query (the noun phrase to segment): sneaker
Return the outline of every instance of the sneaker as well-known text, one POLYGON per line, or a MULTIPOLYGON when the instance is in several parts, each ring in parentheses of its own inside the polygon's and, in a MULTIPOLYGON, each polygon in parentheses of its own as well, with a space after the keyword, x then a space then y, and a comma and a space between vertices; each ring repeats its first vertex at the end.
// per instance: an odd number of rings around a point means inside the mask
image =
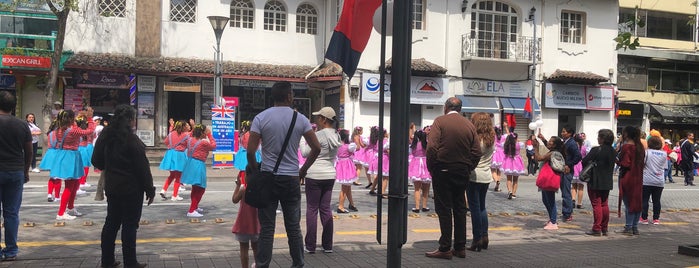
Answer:
POLYGON ((304 247, 304 253, 309 254, 315 254, 315 251, 311 251, 304 247))
POLYGON ((204 211, 202 208, 198 208, 194 211, 201 213, 205 212, 204 211))
POLYGON ((183 199, 182 197, 178 196, 175 196, 171 197, 171 200, 174 201, 182 201, 183 199))
POLYGON ((66 213, 70 215, 78 217, 83 216, 83 214, 78 211, 74 208, 75 209, 68 209, 66 213))
POLYGON ((31 170, 31 172, 36 173, 40 173, 40 170, 37 168, 35 168, 31 170))
POLYGON ((87 192, 81 189, 79 189, 78 191, 77 189, 76 195, 83 195, 87 193, 87 192))
POLYGON ((323 252, 326 253, 333 253, 333 250, 331 249, 325 249, 324 247, 323 252))
POLYGON ((10 261, 15 261, 17 260, 17 256, 16 255, 14 256, 4 256, 2 259, 3 262, 10 261))
POLYGON ((659 219, 655 219, 651 222, 655 225, 659 225, 660 223, 659 219))
POLYGON ((559 229, 557 224, 555 223, 550 223, 550 222, 543 228, 546 230, 557 230, 559 229))
POLYGON ((650 222, 646 219, 643 219, 639 220, 640 225, 641 224, 648 225, 649 223, 650 222))
POLYGON ((47 201, 50 202, 54 202, 54 198, 52 194, 48 194, 47 197, 47 201))
POLYGON ((188 217, 192 217, 197 218, 205 216, 199 213, 199 212, 195 210, 194 212, 189 212, 185 215, 188 217))
POLYGON ((565 217, 564 222, 572 222, 573 221, 573 217, 571 216, 570 216, 566 218, 565 217))
POLYGON ((54 198, 54 201, 52 202, 60 202, 61 198, 54 198))
POLYGON ((82 185, 81 183, 80 188, 88 188, 92 186, 91 184, 87 183, 83 184, 82 185))
MULTIPOLYGON (((162 199, 167 199, 166 193, 165 190, 161 190, 159 194, 160 195, 162 199)), ((174 199, 174 196, 173 197, 174 199)))
POLYGON ((74 216, 72 216, 66 213, 63 214, 65 215, 58 215, 56 216, 56 220, 73 220, 77 218, 74 216))

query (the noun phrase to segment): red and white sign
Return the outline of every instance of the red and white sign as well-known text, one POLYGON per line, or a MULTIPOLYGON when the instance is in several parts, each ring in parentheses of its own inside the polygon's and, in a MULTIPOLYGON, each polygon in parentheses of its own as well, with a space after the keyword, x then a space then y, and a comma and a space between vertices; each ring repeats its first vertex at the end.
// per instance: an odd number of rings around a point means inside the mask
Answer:
POLYGON ((237 97, 223 97, 223 98, 225 101, 225 106, 239 106, 239 98, 237 97))
POLYGON ((2 55, 2 66, 7 67, 19 67, 42 68, 50 68, 51 64, 51 58, 49 57, 22 56, 19 55, 2 55))

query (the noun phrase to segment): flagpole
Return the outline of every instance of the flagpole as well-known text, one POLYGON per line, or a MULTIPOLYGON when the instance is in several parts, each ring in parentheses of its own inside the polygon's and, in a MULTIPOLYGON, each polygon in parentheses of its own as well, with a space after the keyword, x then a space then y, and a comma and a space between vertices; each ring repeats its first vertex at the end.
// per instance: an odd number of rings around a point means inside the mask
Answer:
MULTIPOLYGON (((385 77, 386 47, 387 0, 382 0, 382 8, 381 12, 382 16, 381 23, 381 34, 380 57, 379 71, 380 75, 379 82, 380 87, 379 88, 380 93, 379 96, 379 124, 378 122, 379 133, 383 133, 384 125, 384 110, 385 98, 384 93, 385 77)), ((382 176, 383 160, 383 135, 380 135, 377 148, 378 156, 377 179, 376 178, 377 190, 381 194, 383 175, 382 176)), ((382 195, 377 193, 377 201, 376 240, 380 245, 382 242, 382 207, 383 199, 382 195)))

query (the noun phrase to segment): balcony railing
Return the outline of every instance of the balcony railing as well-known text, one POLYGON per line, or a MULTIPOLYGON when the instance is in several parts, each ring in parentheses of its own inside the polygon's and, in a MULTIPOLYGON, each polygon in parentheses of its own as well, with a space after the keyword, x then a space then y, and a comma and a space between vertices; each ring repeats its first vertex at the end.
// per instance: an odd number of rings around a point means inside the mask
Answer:
MULTIPOLYGON (((492 39, 488 39, 480 38, 476 35, 468 34, 462 35, 462 60, 468 60, 476 58, 481 59, 488 59, 515 62, 531 62, 533 58, 533 52, 534 40, 532 37, 518 36, 515 41, 503 41, 492 39)), ((541 39, 537 37, 537 60, 541 60, 541 39)))
MULTIPOLYGON (((4 33, 0 33, 0 56, 5 55, 11 55, 37 57, 52 57, 54 52, 54 46, 56 38, 56 32, 52 32, 51 35, 38 35, 26 34, 4 33)), ((63 64, 69 57, 73 55, 73 51, 63 51, 59 65, 59 69, 63 70, 63 64)), ((0 67, 6 67, 1 64, 0 67)))

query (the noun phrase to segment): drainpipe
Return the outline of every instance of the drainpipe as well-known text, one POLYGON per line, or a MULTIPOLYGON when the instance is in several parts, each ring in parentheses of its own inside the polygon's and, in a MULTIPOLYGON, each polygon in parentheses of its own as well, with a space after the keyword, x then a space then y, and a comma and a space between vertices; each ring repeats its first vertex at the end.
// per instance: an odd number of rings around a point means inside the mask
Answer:
POLYGON ((695 6, 695 13, 694 32, 694 39, 695 47, 694 45, 695 51, 699 50, 699 2, 697 2, 695 6))
MULTIPOLYGON (((449 28, 450 22, 450 11, 449 0, 446 0, 446 10, 445 27, 445 37, 449 38, 449 28)), ((449 42, 447 41, 448 42, 444 42, 445 49, 444 50, 444 67, 448 69, 449 65, 449 48, 449 42)))

